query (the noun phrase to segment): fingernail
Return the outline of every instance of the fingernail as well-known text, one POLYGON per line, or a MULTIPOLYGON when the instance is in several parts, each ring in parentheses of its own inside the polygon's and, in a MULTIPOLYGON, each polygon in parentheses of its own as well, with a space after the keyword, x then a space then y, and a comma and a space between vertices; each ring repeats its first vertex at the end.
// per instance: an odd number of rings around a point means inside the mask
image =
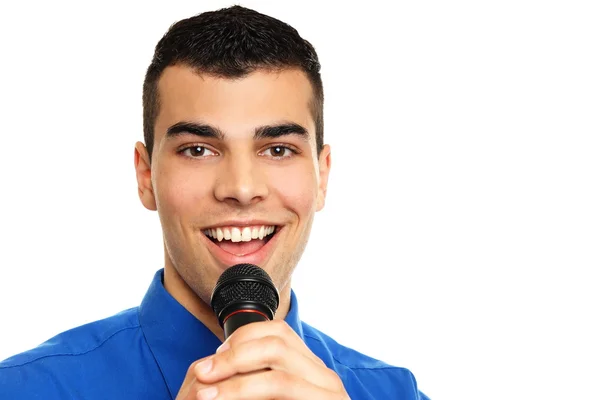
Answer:
POLYGON ((215 399, 218 393, 218 389, 215 387, 209 387, 199 391, 197 394, 197 399, 200 400, 210 400, 215 399))
POLYGON ((218 353, 222 352, 226 350, 230 347, 228 342, 227 341, 222 344, 222 345, 217 348, 216 353, 218 353))
POLYGON ((204 374, 210 372, 213 366, 213 363, 212 359, 207 359, 198 363, 195 368, 197 373, 204 374))

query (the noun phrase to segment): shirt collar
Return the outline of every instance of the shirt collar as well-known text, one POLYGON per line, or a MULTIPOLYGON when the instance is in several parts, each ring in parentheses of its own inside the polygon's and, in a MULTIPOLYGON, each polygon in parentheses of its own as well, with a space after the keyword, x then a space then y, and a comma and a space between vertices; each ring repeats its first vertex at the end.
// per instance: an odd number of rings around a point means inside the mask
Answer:
MULTIPOLYGON (((166 291, 163 285, 163 279, 164 269, 157 271, 139 308, 139 314, 140 324, 147 343, 159 367, 169 389, 172 398, 176 397, 189 367, 194 361, 213 354, 221 343, 220 339, 215 335, 200 321, 191 314, 166 291)), ((292 289, 290 303, 290 309, 285 320, 303 340, 303 334, 296 297, 292 289)))

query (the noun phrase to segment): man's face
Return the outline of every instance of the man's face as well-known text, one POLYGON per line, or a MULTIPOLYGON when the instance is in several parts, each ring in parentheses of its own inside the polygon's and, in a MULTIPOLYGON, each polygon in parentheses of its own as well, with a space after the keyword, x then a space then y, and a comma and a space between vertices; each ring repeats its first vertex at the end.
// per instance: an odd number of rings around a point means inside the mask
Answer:
POLYGON ((316 151, 315 126, 309 107, 313 94, 309 81, 302 71, 289 69, 278 73, 259 70, 241 79, 227 79, 198 74, 188 67, 174 66, 166 69, 159 80, 160 110, 155 126, 155 140, 147 194, 141 198, 146 208, 158 210, 164 237, 167 269, 173 267, 190 288, 207 303, 217 279, 226 268, 239 263, 253 263, 267 271, 280 291, 288 288, 290 276, 307 243, 314 214, 323 207, 330 164, 329 147, 325 146, 319 158, 316 151))

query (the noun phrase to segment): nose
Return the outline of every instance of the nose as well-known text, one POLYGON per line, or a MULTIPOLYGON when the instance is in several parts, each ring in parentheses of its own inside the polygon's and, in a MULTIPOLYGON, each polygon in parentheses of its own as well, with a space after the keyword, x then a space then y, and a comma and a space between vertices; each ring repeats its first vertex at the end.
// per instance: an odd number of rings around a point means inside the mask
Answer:
POLYGON ((265 179, 264 174, 259 165, 253 160, 251 156, 236 156, 230 155, 222 165, 222 169, 218 172, 218 176, 214 191, 214 195, 217 200, 228 203, 235 206, 245 206, 257 203, 264 199, 268 194, 268 186, 265 179))

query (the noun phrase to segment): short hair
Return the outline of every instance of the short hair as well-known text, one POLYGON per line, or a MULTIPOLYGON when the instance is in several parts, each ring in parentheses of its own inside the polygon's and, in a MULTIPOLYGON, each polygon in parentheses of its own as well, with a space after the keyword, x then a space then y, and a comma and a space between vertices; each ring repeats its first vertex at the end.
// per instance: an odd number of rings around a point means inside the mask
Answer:
POLYGON ((156 45, 153 59, 147 70, 143 86, 143 126, 145 143, 151 160, 154 141, 154 129, 160 106, 158 82, 162 73, 168 66, 183 65, 190 67, 198 72, 224 78, 241 78, 259 69, 278 71, 286 69, 298 68, 305 73, 313 89, 313 96, 309 105, 316 129, 316 146, 318 156, 323 148, 323 107, 324 97, 318 57, 314 47, 291 26, 279 20, 244 7, 237 5, 231 7, 203 13, 174 23, 156 45))

